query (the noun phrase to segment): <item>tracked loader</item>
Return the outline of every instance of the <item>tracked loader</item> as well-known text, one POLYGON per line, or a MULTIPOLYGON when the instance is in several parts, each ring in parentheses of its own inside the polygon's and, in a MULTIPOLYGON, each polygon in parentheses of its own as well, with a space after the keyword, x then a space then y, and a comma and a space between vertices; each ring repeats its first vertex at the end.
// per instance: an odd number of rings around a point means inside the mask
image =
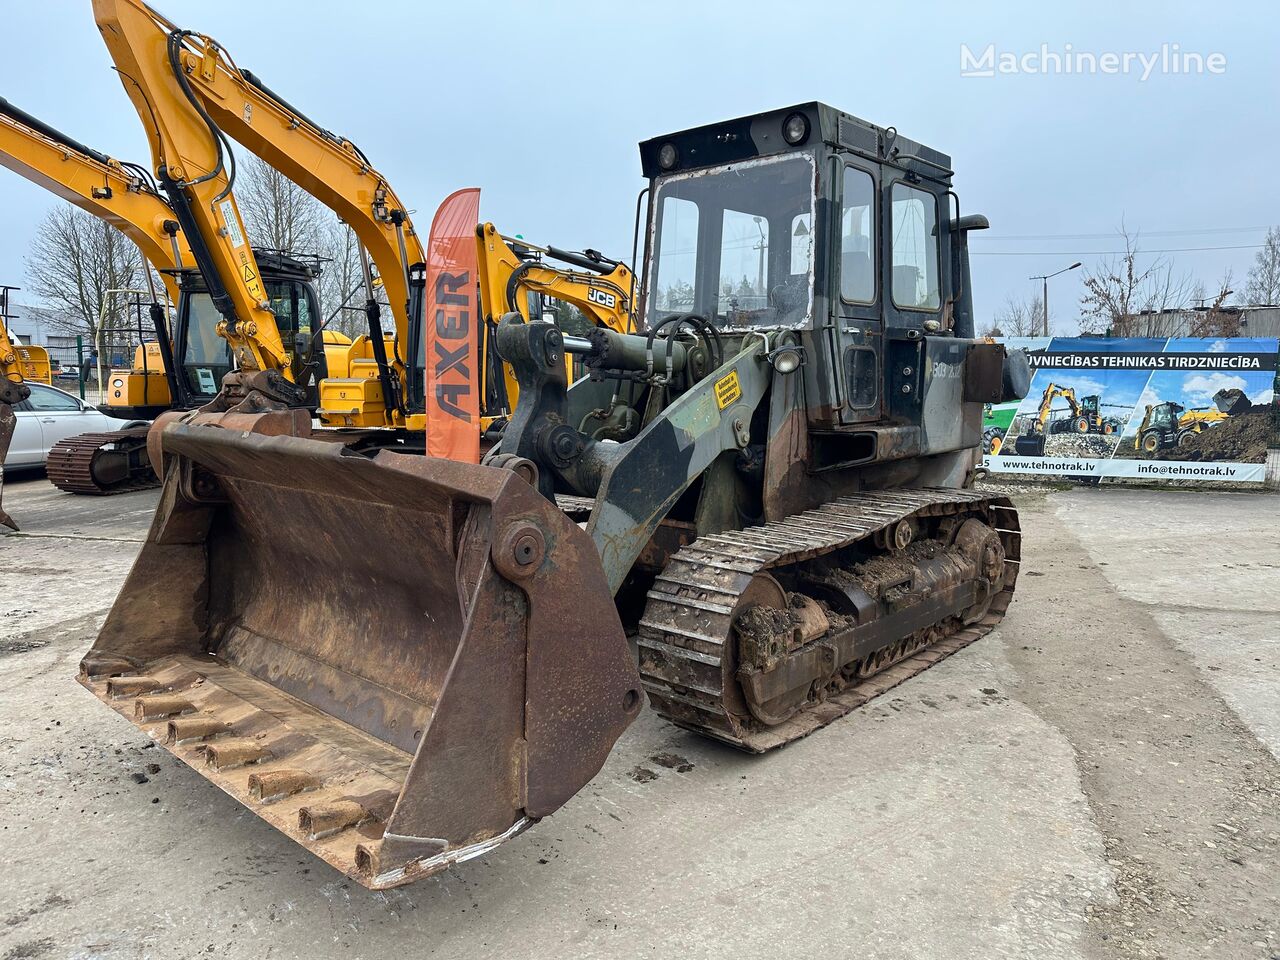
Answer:
POLYGON ((481 296, 500 353, 517 375, 520 400, 500 442, 478 465, 350 444, 338 433, 313 433, 306 415, 264 403, 160 421, 148 437, 163 493, 148 539, 79 675, 87 689, 264 819, 367 887, 390 888, 487 852, 559 808, 595 775, 644 702, 682 727, 757 754, 810 734, 987 633, 1003 616, 1017 581, 1020 532, 1011 502, 969 489, 982 429, 982 406, 1024 396, 1029 378, 1025 357, 974 337, 967 243, 986 218, 959 213, 948 156, 820 103, 809 103, 655 138, 640 145, 647 196, 643 334, 597 329, 580 338, 481 296), (590 373, 569 386, 566 352, 590 373))

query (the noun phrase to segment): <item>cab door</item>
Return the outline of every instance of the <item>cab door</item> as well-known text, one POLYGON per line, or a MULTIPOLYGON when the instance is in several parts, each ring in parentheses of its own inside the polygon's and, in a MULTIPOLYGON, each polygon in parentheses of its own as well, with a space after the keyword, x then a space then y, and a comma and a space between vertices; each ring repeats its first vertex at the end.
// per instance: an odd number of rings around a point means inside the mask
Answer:
POLYGON ((853 424, 879 420, 883 400, 880 396, 882 341, 879 222, 879 173, 873 165, 862 163, 850 157, 842 162, 838 176, 839 214, 833 245, 835 258, 833 270, 836 279, 831 300, 838 358, 837 375, 841 396, 840 423, 853 424))

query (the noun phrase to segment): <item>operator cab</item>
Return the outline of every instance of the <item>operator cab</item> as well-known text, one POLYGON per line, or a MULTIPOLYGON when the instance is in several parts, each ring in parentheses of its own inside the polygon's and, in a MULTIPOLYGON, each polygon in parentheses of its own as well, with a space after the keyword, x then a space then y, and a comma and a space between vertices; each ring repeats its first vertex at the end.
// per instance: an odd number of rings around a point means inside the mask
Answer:
POLYGON ((650 329, 686 313, 708 318, 721 330, 791 330, 804 346, 811 428, 835 429, 887 418, 917 423, 922 413, 923 372, 932 351, 938 364, 959 353, 959 344, 925 348, 925 340, 973 337, 972 307, 968 292, 966 231, 986 227, 985 217, 960 218, 948 156, 821 103, 808 103, 650 139, 640 145, 643 169, 651 184, 643 312, 650 329))
MULTIPOLYGON (((324 351, 316 331, 322 321, 314 281, 320 274, 319 260, 307 261, 279 251, 254 249, 254 255, 263 276, 268 297, 283 343, 291 355, 291 375, 294 382, 306 382, 313 406, 318 382, 326 376, 324 351)), ((181 379, 180 388, 186 395, 186 406, 194 407, 209 402, 219 391, 223 377, 233 369, 233 360, 229 343, 216 332, 222 316, 216 308, 200 273, 195 270, 184 270, 179 275, 181 296, 173 338, 176 345, 176 360, 181 379)))

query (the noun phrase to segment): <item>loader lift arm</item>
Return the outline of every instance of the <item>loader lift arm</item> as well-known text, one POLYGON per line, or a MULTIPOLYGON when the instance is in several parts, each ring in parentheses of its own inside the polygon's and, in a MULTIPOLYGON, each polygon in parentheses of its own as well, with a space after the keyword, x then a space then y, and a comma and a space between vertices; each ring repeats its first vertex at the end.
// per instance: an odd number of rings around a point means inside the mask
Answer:
POLYGON ((180 58, 184 33, 144 4, 130 0, 93 0, 94 17, 125 88, 147 132, 156 176, 190 245, 195 263, 208 285, 212 301, 221 317, 217 331, 229 342, 239 368, 231 393, 257 391, 274 401, 294 405, 303 402, 306 393, 287 381, 292 357, 283 342, 254 253, 251 248, 233 195, 234 160, 221 135, 192 93, 180 58))

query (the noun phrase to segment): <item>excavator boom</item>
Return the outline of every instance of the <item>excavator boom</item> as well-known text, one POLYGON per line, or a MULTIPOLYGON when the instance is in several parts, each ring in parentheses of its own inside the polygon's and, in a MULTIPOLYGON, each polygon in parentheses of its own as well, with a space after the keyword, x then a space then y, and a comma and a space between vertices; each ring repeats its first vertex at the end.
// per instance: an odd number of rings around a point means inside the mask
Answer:
POLYGON ((0 164, 113 226, 136 244, 147 261, 159 271, 172 303, 178 302, 177 283, 170 271, 193 265, 194 259, 169 205, 158 193, 142 169, 126 165, 59 132, 0 97, 0 164))
MULTIPOLYGON (((504 315, 515 312, 528 321, 529 317, 529 294, 547 297, 576 307, 593 326, 625 334, 634 332, 634 276, 626 265, 591 251, 580 253, 534 246, 521 239, 503 236, 491 222, 477 226, 477 241, 481 312, 483 320, 481 354, 486 360, 483 372, 484 413, 490 421, 509 417, 517 403, 519 388, 510 364, 503 364, 494 345, 497 323, 504 315), (547 257, 579 267, 575 270, 550 264, 547 257)), ((572 359, 566 356, 571 369, 572 359)))
MULTIPOLYGON (((366 268, 366 312, 370 325, 369 343, 384 396, 378 398, 380 426, 425 427, 421 379, 409 372, 423 367, 423 267, 427 254, 407 210, 387 181, 352 142, 326 130, 264 85, 254 74, 240 70, 213 38, 177 28, 139 0, 103 0, 115 8, 126 8, 150 35, 145 42, 155 47, 164 36, 174 74, 182 76, 182 91, 205 123, 226 134, 324 203, 354 231, 363 248, 366 268), (375 265, 394 320, 396 353, 386 354, 378 303, 367 263, 375 265)), ((362 415, 354 425, 370 425, 370 417, 362 415)))
POLYGON ((281 339, 263 279, 233 195, 234 158, 219 132, 192 95, 181 56, 185 34, 153 10, 137 0, 93 0, 95 20, 125 88, 148 134, 155 174, 191 246, 194 260, 209 287, 213 304, 223 318, 218 331, 231 343, 241 375, 259 373, 269 376, 253 378, 254 388, 296 403, 300 393, 288 389, 285 375, 292 358, 281 339))

